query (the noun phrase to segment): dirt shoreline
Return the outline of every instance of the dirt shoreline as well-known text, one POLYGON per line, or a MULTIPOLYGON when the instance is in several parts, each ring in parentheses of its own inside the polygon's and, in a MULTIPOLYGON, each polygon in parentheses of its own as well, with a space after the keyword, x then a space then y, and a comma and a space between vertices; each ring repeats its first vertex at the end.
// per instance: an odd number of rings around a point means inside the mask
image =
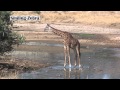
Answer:
POLYGON ((25 72, 28 72, 36 70, 42 68, 43 68, 51 65, 47 64, 44 64, 29 60, 21 60, 16 58, 8 59, 5 58, 1 60, 0 58, 0 79, 14 79, 12 78, 16 79, 15 78, 17 79, 18 74, 25 72))

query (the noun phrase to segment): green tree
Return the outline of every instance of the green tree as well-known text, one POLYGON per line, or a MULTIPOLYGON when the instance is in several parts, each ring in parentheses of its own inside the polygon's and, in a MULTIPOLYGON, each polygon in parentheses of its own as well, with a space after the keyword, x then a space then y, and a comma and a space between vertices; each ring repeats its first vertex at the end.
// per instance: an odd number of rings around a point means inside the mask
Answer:
POLYGON ((12 26, 13 24, 11 20, 10 22, 10 17, 12 13, 11 11, 0 11, 0 55, 4 55, 5 53, 13 50, 13 45, 18 45, 22 43, 24 39, 24 37, 12 31, 12 26))

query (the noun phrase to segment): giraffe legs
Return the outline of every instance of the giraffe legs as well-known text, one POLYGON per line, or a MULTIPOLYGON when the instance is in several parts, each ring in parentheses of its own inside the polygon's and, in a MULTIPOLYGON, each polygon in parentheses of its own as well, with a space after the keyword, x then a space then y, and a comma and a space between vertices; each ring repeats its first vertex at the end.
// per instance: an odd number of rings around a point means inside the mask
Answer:
POLYGON ((69 67, 71 68, 71 64, 70 57, 70 48, 71 47, 67 46, 67 51, 69 63, 69 67))
POLYGON ((78 59, 79 69, 81 67, 80 60, 80 51, 78 47, 77 50, 78 59))
POLYGON ((65 45, 64 46, 64 54, 65 56, 64 67, 66 66, 66 61, 67 53, 67 49, 65 45))
POLYGON ((75 67, 77 64, 77 52, 75 48, 72 50, 74 50, 75 58, 74 57, 75 63, 75 67))
MULTIPOLYGON (((66 66, 66 60, 68 55, 69 66, 71 69, 71 63, 70 58, 71 60, 70 55, 70 47, 69 46, 65 46, 64 44, 64 52, 65 56, 64 67, 66 66)), ((80 60, 80 50, 78 46, 74 48, 73 48, 75 56, 74 60, 75 58, 75 67, 77 64, 77 58, 78 60, 79 69, 81 67, 80 60)))
POLYGON ((69 67, 71 67, 70 54, 70 50, 69 46, 65 46, 64 44, 64 54, 65 56, 64 67, 66 66, 66 61, 68 55, 69 67))

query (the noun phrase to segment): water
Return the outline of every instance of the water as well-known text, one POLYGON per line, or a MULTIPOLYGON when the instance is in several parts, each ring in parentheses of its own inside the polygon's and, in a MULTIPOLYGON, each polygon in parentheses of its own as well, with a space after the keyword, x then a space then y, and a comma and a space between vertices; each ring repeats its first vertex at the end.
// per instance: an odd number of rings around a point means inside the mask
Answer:
POLYGON ((37 45, 50 46, 58 46, 63 47, 63 45, 61 44, 53 44, 40 42, 26 42, 28 43, 23 43, 23 45, 37 45))
POLYGON ((38 70, 35 71, 22 73, 17 76, 21 79, 119 79, 120 77, 120 69, 119 71, 120 63, 120 55, 119 57, 120 52, 120 48, 115 48, 97 47, 92 47, 86 48, 85 46, 81 46, 81 51, 82 55, 81 58, 82 70, 78 68, 74 68, 73 65, 74 61, 73 60, 74 55, 73 51, 71 54, 72 64, 72 68, 70 69, 67 67, 65 70, 63 66, 64 60, 64 54, 62 48, 63 50, 63 46, 62 44, 58 44, 45 42, 44 43, 40 42, 30 42, 23 44, 28 46, 26 47, 33 46, 34 46, 41 49, 40 51, 36 49, 37 51, 31 49, 29 50, 23 49, 25 50, 17 50, 12 53, 13 56, 21 59, 26 58, 26 60, 35 60, 41 63, 49 63, 53 65, 45 68, 42 68, 38 70), (54 48, 55 50, 52 49, 54 48))

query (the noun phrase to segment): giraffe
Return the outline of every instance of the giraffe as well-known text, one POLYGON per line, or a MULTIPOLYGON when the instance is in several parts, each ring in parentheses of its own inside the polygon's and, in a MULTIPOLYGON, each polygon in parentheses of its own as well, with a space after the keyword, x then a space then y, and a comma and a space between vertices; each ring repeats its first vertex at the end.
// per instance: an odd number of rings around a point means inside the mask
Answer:
POLYGON ((81 67, 80 60, 81 53, 80 52, 80 45, 79 41, 72 36, 69 32, 63 31, 56 29, 51 26, 49 25, 51 24, 47 24, 44 30, 45 32, 49 30, 51 28, 53 33, 59 36, 63 37, 64 51, 64 69, 66 66, 66 60, 68 55, 69 67, 71 67, 70 54, 70 48, 73 49, 73 50, 75 54, 75 66, 77 66, 77 58, 78 60, 79 67, 81 67))

